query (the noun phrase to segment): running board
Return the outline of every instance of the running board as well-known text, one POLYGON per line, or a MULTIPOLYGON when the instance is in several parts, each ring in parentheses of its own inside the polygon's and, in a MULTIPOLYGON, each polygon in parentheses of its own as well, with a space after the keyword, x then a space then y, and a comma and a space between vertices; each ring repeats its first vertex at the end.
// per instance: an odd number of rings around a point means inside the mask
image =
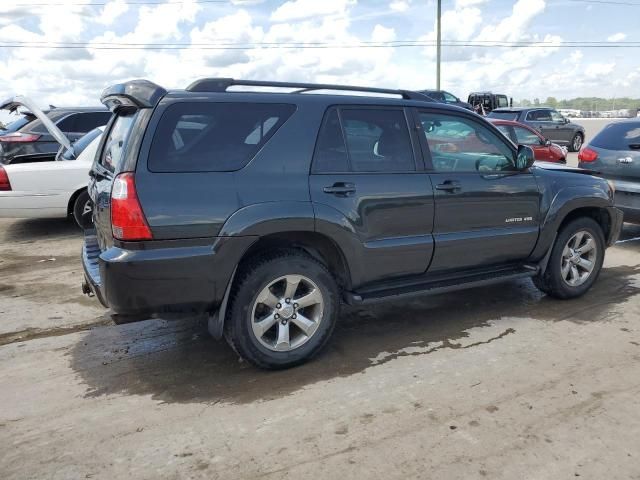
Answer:
POLYGON ((410 285, 405 287, 395 287, 383 290, 355 292, 344 292, 344 301, 350 305, 401 299, 416 296, 438 294, 498 283, 535 276, 539 272, 539 267, 531 265, 526 265, 521 267, 490 272, 471 274, 461 278, 433 281, 410 285))

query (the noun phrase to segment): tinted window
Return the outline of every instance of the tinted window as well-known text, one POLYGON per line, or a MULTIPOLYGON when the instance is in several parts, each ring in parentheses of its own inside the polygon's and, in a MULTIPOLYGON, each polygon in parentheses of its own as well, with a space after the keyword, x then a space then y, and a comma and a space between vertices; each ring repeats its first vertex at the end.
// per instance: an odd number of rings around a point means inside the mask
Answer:
POLYGON ((73 144, 73 152, 70 150, 64 150, 64 151, 60 158, 62 160, 74 160, 86 149, 88 145, 102 133, 102 129, 96 128, 82 137, 73 144))
POLYGON ((497 111, 493 110, 495 111, 491 111, 488 115, 489 118, 493 118, 512 121, 516 120, 518 116, 518 112, 511 112, 497 111))
POLYGON ((590 144, 595 147, 612 150, 636 150, 640 149, 640 122, 623 122, 610 124, 606 126, 591 140, 590 144))
POLYGON ((151 171, 162 172, 231 171, 240 169, 251 160, 295 110, 295 106, 282 104, 228 103, 203 103, 180 103, 169 106, 164 113, 155 132, 150 152, 148 166, 151 171))
POLYGON ((403 172, 416 170, 412 147, 404 112, 400 109, 346 109, 341 109, 342 125, 344 130, 351 168, 355 172, 403 172))
POLYGON ((345 172, 349 171, 348 157, 340 124, 337 111, 334 107, 326 114, 319 134, 315 152, 313 166, 314 172, 345 172))
POLYGON ((100 157, 99 164, 108 170, 113 172, 118 169, 124 157, 124 151, 126 147, 126 142, 134 120, 137 113, 128 113, 119 115, 109 132, 100 157))
POLYGON ((534 133, 524 128, 520 127, 514 127, 515 134, 518 144, 531 145, 539 145, 543 143, 539 137, 534 133))
POLYGON ((61 120, 57 125, 60 130, 64 132, 83 133, 88 132, 96 128, 107 124, 111 115, 111 113, 107 111, 103 112, 97 112, 75 113, 61 120))
POLYGON ((552 120, 550 111, 546 110, 534 110, 527 113, 527 115, 526 120, 531 121, 550 121, 552 120))
POLYGON ((462 117, 420 112, 420 119, 430 150, 434 171, 477 171, 484 172, 514 170, 513 151, 503 140, 490 130, 478 122, 462 117))
MULTIPOLYGON (((21 131, 26 132, 44 134, 48 133, 46 128, 39 119, 36 119, 30 123, 21 131)), ((70 112, 58 111, 53 111, 46 114, 49 119, 54 123, 55 123, 63 117, 67 115, 70 112)))

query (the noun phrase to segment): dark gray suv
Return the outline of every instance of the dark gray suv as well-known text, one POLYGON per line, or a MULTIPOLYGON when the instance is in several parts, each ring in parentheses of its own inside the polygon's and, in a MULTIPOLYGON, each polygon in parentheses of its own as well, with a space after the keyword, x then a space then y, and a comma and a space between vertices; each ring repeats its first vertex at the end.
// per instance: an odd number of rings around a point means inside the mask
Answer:
POLYGON ((242 357, 263 368, 283 368, 302 363, 320 351, 337 323, 341 304, 365 304, 530 277, 541 290, 559 299, 582 296, 596 281, 607 249, 618 237, 623 214, 613 206, 613 191, 606 181, 587 172, 558 165, 536 166, 530 147, 514 145, 491 124, 471 111, 437 102, 417 92, 344 86, 203 78, 183 90, 167 90, 143 79, 109 87, 102 95, 102 102, 114 111, 91 169, 88 190, 93 202, 93 227, 85 230, 83 256, 85 293, 94 295, 115 314, 115 322, 142 320, 157 315, 164 317, 206 315, 212 336, 225 338, 242 357), (257 87, 274 91, 240 91, 257 87))
POLYGON ((585 131, 583 126, 574 123, 552 108, 546 107, 510 107, 508 108, 498 108, 489 113, 488 117, 506 120, 517 121, 528 125, 540 131, 544 137, 554 143, 566 146, 573 152, 579 151, 585 139, 585 131))

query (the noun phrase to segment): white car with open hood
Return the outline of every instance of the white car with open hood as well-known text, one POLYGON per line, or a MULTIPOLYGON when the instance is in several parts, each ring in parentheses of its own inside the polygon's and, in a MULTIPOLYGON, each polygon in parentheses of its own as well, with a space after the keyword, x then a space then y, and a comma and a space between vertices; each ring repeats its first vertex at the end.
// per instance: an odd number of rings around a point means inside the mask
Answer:
POLYGON ((36 156, 33 162, 25 161, 16 164, 0 165, 0 218, 36 218, 67 217, 73 215, 77 223, 81 226, 90 219, 92 205, 87 193, 88 175, 105 127, 98 127, 73 143, 64 135, 30 99, 23 97, 15 97, 0 104, 0 108, 10 105, 20 104, 41 120, 49 132, 62 145, 57 154, 48 159, 36 156))

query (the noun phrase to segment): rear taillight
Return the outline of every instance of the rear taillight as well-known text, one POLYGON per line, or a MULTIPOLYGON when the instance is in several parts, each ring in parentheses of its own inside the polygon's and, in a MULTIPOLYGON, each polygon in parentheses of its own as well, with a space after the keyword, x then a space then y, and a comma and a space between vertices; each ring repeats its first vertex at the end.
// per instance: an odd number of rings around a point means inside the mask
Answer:
POLYGON ((10 191, 12 190, 8 175, 5 169, 1 166, 0 167, 0 191, 10 191))
POLYGON ((0 136, 0 142, 6 142, 25 143, 34 142, 38 140, 41 135, 35 134, 26 134, 19 132, 13 132, 8 134, 0 136))
POLYGON ((148 240, 152 239, 152 235, 141 207, 136 191, 134 177, 133 173, 128 172, 120 174, 116 177, 112 185, 111 200, 111 219, 113 238, 124 241, 143 240, 148 240))
POLYGON ((595 151, 587 147, 585 147, 579 152, 578 157, 579 161, 584 162, 593 162, 597 160, 598 158, 598 153, 595 151))

